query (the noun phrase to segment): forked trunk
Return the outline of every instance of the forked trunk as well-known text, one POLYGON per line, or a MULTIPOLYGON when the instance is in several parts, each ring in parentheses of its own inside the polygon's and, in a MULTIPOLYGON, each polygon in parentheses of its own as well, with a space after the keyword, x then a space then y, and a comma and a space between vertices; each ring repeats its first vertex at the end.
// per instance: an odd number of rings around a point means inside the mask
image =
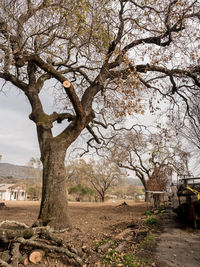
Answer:
POLYGON ((64 162, 66 152, 65 149, 62 149, 62 146, 57 144, 53 147, 52 142, 49 146, 49 149, 46 149, 43 153, 42 159, 43 165, 43 177, 42 198, 41 203, 40 210, 37 222, 41 225, 49 225, 56 229, 61 229, 69 227, 70 223, 68 215, 67 188, 66 181, 66 172, 64 162))

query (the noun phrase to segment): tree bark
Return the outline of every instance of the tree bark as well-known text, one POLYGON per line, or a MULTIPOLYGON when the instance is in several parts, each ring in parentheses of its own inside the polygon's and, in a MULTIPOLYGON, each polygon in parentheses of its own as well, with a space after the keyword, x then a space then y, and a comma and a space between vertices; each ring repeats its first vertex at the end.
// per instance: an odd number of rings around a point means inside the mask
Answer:
POLYGON ((101 202, 103 203, 105 200, 105 196, 103 195, 101 195, 101 202))
POLYGON ((42 225, 44 226, 49 225, 55 229, 62 229, 70 227, 70 221, 68 215, 67 189, 66 176, 66 172, 64 163, 66 152, 66 147, 62 143, 62 139, 56 139, 50 138, 50 139, 44 147, 41 153, 41 158, 43 165, 43 179, 42 196, 39 215, 36 224, 42 225))

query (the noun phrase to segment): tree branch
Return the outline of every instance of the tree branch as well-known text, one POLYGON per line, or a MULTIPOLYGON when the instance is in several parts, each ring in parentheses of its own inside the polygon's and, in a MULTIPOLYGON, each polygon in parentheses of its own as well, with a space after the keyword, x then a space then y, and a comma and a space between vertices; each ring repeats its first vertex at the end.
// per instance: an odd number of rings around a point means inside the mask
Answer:
POLYGON ((86 127, 87 129, 94 138, 94 139, 98 144, 102 144, 101 143, 99 139, 91 127, 89 125, 86 127))
POLYGON ((34 57, 33 55, 32 61, 42 69, 53 76, 55 78, 63 84, 64 84, 67 80, 68 84, 67 86, 64 86, 66 94, 67 94, 73 106, 75 111, 78 118, 82 118, 85 114, 83 107, 80 100, 79 99, 72 84, 61 74, 56 70, 53 67, 53 66, 43 61, 39 56, 35 55, 34 57))
POLYGON ((54 112, 54 113, 50 115, 50 117, 52 121, 52 122, 57 121, 57 123, 62 123, 63 120, 67 119, 69 122, 75 119, 77 117, 69 113, 62 113, 60 114, 56 112, 54 112))
POLYGON ((10 82, 14 85, 19 88, 23 91, 25 92, 28 88, 28 85, 20 80, 15 76, 9 73, 4 73, 0 72, 0 78, 10 82))

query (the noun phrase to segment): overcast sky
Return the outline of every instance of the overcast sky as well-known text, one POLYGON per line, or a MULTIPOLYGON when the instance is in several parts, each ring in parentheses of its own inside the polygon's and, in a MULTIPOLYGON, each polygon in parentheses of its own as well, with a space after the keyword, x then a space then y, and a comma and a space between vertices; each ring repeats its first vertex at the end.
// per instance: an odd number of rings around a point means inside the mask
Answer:
MULTIPOLYGON (((38 144, 35 124, 31 121, 28 117, 31 112, 31 108, 29 103, 24 94, 11 85, 6 85, 4 92, 0 92, 0 126, 1 124, 0 133, 0 153, 2 156, 1 162, 15 164, 19 165, 23 165, 27 164, 31 157, 40 157, 39 147, 38 144)), ((50 113, 53 109, 53 104, 52 89, 50 88, 51 84, 48 84, 48 94, 46 90, 41 90, 42 93, 40 97, 42 101, 45 106, 45 112, 50 113)), ((145 121, 152 122, 151 116, 147 115, 141 116, 140 119, 140 124, 145 123, 145 121)), ((59 125, 54 132, 55 134, 63 128, 59 125)), ((2 87, 2 83, 0 81, 0 88, 2 87)))
MULTIPOLYGON (((24 94, 19 92, 16 88, 10 85, 10 87, 7 86, 5 92, 0 92, 0 126, 1 124, 0 133, 0 153, 2 156, 1 162, 14 164, 19 165, 26 165, 31 157, 40 157, 39 147, 37 139, 36 129, 35 125, 28 117, 31 112, 31 108, 24 94)), ((53 107, 53 101, 51 89, 47 89, 50 91, 42 91, 41 98, 42 101, 45 106, 45 111, 48 113, 52 111, 53 107)), ((154 119, 146 109, 146 113, 144 116, 140 115, 139 118, 139 124, 153 124, 154 119)), ((59 125, 55 131, 55 135, 63 127, 59 125)), ((130 125, 134 122, 129 120, 130 125)))
POLYGON ((1 124, 0 133, 0 154, 2 154, 2 162, 4 162, 22 165, 26 164, 29 161, 30 157, 39 157, 39 152, 36 131, 34 123, 27 117, 31 112, 30 106, 25 97, 22 93, 17 92, 13 86, 10 90, 6 90, 6 93, 0 93, 0 126, 1 124))
MULTIPOLYGON (((23 165, 27 164, 31 157, 40 157, 39 147, 38 144, 35 124, 28 117, 31 112, 31 108, 29 103, 24 94, 8 83, 5 88, 4 86, 3 92, 0 92, 0 126, 1 124, 0 133, 0 153, 2 156, 1 162, 12 163, 12 164, 23 165)), ((49 92, 42 90, 40 97, 45 107, 45 112, 49 113, 53 110, 53 105, 52 90, 48 84, 49 92)), ((2 86, 2 82, 0 82, 0 89, 2 86)), ((56 129, 59 130, 59 127, 56 129)))

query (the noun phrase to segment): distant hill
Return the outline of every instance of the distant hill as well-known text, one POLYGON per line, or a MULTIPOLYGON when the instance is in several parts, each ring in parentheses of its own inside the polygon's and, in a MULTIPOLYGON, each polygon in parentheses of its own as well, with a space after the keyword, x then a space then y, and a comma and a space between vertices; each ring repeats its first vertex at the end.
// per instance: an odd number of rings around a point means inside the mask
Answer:
POLYGON ((13 178, 24 178, 22 179, 29 178, 34 178, 35 170, 34 168, 26 166, 12 165, 14 164, 4 163, 0 163, 0 177, 13 178))
MULTIPOLYGON (((22 179, 31 178, 35 178, 37 170, 31 167, 25 166, 16 165, 7 163, 0 163, 0 177, 7 178, 18 178, 22 179)), ((142 184, 140 180, 136 178, 130 178, 130 177, 124 179, 125 185, 134 185, 141 186, 142 184)))

